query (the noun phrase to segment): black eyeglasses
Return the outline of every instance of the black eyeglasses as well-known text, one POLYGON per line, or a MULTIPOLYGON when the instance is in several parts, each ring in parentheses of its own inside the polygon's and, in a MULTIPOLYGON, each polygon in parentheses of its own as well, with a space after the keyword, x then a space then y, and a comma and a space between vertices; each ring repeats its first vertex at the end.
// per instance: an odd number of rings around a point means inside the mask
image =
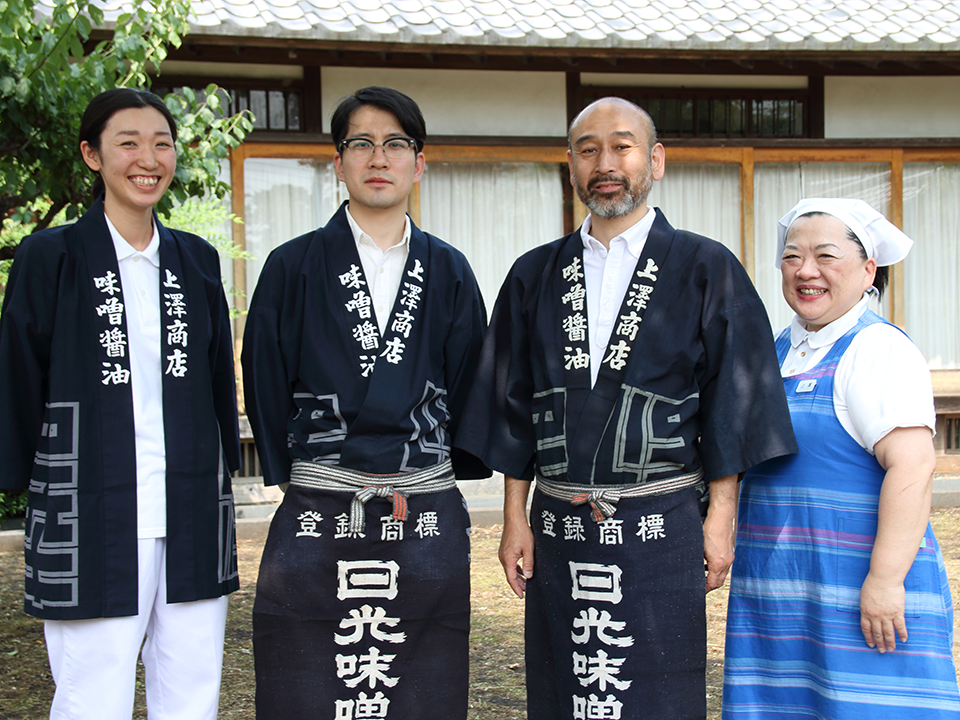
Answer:
POLYGON ((377 146, 382 147, 386 157, 392 159, 401 159, 407 156, 410 149, 416 147, 416 142, 413 138, 401 137, 394 137, 377 144, 366 138, 347 138, 341 141, 338 147, 338 151, 343 154, 345 150, 349 150, 351 154, 361 159, 371 158, 377 146))

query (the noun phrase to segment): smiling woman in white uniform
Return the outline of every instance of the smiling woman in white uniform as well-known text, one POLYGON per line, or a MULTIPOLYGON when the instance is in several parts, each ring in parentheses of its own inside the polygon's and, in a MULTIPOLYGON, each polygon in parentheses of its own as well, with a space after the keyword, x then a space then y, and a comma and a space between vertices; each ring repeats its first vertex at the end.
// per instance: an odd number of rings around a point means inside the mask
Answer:
POLYGON ((0 488, 27 488, 25 611, 43 620, 55 690, 50 718, 77 720, 119 720, 132 715, 137 658, 142 644, 149 720, 213 720, 217 714, 227 595, 238 587, 230 473, 239 463, 239 444, 229 320, 215 249, 199 237, 162 227, 152 209, 170 185, 176 168, 176 123, 160 99, 149 93, 125 88, 104 92, 91 101, 80 123, 80 150, 84 162, 99 176, 93 190, 97 200, 77 223, 44 230, 22 241, 7 283, 0 328, 0 488))
POLYGON ((748 472, 742 482, 736 551, 728 610, 723 702, 723 718, 959 718, 960 700, 952 655, 953 609, 941 552, 928 522, 935 460, 932 436, 935 418, 929 370, 921 354, 904 333, 866 308, 870 294, 883 292, 889 266, 904 259, 913 242, 867 203, 858 200, 805 199, 780 220, 778 236, 784 297, 797 315, 776 341, 799 454, 765 462, 748 472))

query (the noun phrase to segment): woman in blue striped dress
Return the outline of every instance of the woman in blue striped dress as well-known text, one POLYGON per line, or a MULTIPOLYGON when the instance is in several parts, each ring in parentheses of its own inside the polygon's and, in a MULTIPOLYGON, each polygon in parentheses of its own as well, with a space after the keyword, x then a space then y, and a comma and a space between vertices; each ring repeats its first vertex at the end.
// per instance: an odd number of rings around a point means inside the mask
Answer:
POLYGON ((766 462, 747 473, 742 484, 735 560, 728 609, 723 700, 723 718, 910 719, 960 718, 960 696, 952 654, 953 607, 941 552, 928 521, 935 459, 932 437, 935 419, 929 370, 920 352, 901 331, 866 308, 869 296, 885 288, 889 267, 904 258, 913 242, 867 203, 858 200, 805 199, 779 221, 778 234, 784 297, 797 315, 777 339, 777 350, 800 453, 766 462))

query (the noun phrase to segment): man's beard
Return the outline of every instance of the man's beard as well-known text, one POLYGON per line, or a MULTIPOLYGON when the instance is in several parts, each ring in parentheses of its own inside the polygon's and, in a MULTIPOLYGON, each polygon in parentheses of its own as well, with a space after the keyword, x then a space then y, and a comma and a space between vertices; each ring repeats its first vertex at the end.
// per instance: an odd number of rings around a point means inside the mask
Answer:
POLYGON ((594 177, 585 188, 578 180, 576 184, 576 192, 581 202, 595 215, 605 219, 616 219, 624 217, 631 213, 645 202, 652 186, 652 172, 648 166, 645 172, 641 171, 632 183, 626 176, 607 175, 594 177), (610 181, 620 183, 623 187, 614 195, 602 196, 593 194, 592 190, 597 184, 610 181))

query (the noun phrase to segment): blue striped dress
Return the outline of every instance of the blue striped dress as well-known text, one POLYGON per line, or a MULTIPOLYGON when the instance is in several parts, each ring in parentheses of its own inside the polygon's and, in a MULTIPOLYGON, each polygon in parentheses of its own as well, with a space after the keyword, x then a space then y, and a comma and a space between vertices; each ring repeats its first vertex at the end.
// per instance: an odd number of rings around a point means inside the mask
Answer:
MULTIPOLYGON (((736 551, 728 608, 722 718, 790 718, 895 720, 960 718, 960 696, 952 654, 953 628, 952 601, 941 552, 929 523, 915 561, 905 579, 908 641, 885 655, 867 646, 860 629, 860 588, 867 574, 877 527, 878 501, 884 470, 842 427, 834 411, 833 384, 838 362, 857 332, 882 318, 868 311, 812 371, 783 379, 800 452, 796 455, 771 460, 751 470, 742 482, 736 551)), ((789 328, 776 341, 781 363, 790 344, 789 328)))

